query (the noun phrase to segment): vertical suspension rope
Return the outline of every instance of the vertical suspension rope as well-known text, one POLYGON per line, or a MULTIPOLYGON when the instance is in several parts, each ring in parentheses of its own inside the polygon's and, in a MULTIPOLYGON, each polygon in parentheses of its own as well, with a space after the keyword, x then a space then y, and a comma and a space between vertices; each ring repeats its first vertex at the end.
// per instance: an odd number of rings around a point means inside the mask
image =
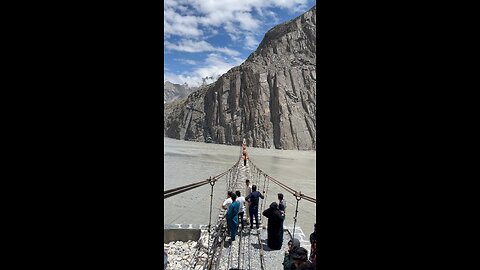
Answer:
POLYGON ((216 181, 212 181, 212 179, 210 175, 209 182, 211 186, 211 193, 210 198, 211 196, 210 207, 210 215, 209 219, 208 234, 208 247, 210 247, 211 233, 211 219, 212 215, 213 197, 213 193, 215 182, 216 181))
MULTIPOLYGON (((260 206, 259 216, 259 220, 262 221, 262 225, 263 223, 263 215, 262 215, 266 199, 266 197, 265 198, 262 202, 259 206, 260 206)), ((263 175, 265 176, 263 186, 262 193, 265 194, 265 184, 267 177, 267 175, 263 175)))
POLYGON ((240 268, 241 262, 241 258, 242 244, 241 246, 242 242, 242 231, 240 231, 239 242, 238 254, 237 261, 237 269, 242 269, 240 268))
POLYGON ((264 192, 265 196, 263 209, 265 209, 267 203, 267 199, 269 184, 270 180, 267 181, 267 186, 265 194, 264 192))
POLYGON ((263 189, 262 187, 263 194, 265 191, 265 185, 267 176, 265 173, 264 177, 265 176, 263 184, 263 189))
POLYGON ((231 175, 231 171, 229 171, 228 175, 227 173, 226 181, 227 191, 230 190, 230 183, 231 175))
POLYGON ((301 191, 298 195, 298 193, 295 194, 295 196, 297 203, 296 201, 296 206, 294 220, 294 225, 293 230, 292 237, 295 238, 295 231, 297 219, 298 209, 298 204, 301 198, 300 193, 301 195, 301 191))

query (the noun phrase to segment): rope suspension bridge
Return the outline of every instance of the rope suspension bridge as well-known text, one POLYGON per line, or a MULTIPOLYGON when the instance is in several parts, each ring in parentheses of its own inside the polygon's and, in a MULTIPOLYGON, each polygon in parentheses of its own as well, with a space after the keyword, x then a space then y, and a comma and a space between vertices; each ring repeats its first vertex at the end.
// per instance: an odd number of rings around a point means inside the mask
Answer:
POLYGON ((197 259, 197 253, 201 250, 201 245, 198 245, 188 269, 218 270, 239 269, 259 269, 263 270, 284 268, 279 264, 272 268, 268 266, 264 252, 264 245, 261 238, 266 235, 264 230, 240 230, 238 241, 230 243, 226 241, 228 232, 227 233, 226 210, 221 209, 216 221, 212 224, 212 218, 213 196, 215 184, 221 180, 226 182, 226 188, 224 195, 228 191, 245 190, 245 180, 249 179, 251 184, 257 186, 257 190, 261 192, 264 196, 263 200, 259 205, 258 217, 259 223, 263 225, 263 217, 262 212, 266 209, 267 197, 269 193, 270 182, 272 182, 286 191, 295 197, 296 204, 293 228, 292 232, 288 231, 290 238, 295 237, 296 224, 299 211, 298 209, 299 203, 302 199, 308 202, 316 204, 316 199, 292 188, 271 176, 259 168, 246 153, 245 141, 240 150, 240 155, 238 161, 228 170, 217 175, 201 181, 164 191, 164 199, 207 185, 211 186, 209 211, 208 236, 207 251, 208 257, 204 262, 197 259), (251 245, 258 247, 252 250, 251 245))

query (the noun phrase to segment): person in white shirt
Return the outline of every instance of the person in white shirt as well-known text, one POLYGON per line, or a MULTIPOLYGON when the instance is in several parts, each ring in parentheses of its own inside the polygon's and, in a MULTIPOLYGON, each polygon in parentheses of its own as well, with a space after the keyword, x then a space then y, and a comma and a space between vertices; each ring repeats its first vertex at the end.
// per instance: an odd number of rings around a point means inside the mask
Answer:
POLYGON ((225 210, 227 210, 230 204, 232 204, 231 193, 233 192, 229 191, 227 193, 228 198, 227 196, 227 198, 223 203, 222 208, 225 210))
MULTIPOLYGON (((227 199, 223 202, 222 207, 225 210, 227 210, 230 205, 231 205, 233 201, 231 197, 232 192, 230 191, 228 191, 227 194, 227 199)), ((227 226, 228 235, 229 233, 230 235, 229 230, 229 226, 227 226)), ((226 213, 225 211, 225 217, 226 215, 227 211, 226 213)))
POLYGON ((243 216, 244 216, 245 208, 245 198, 242 196, 241 195, 240 191, 236 191, 236 197, 237 195, 236 201, 239 201, 240 205, 240 209, 238 214, 240 225, 241 223, 242 230, 244 229, 243 216))
MULTIPOLYGON (((251 191, 252 191, 250 183, 250 180, 248 179, 246 179, 246 186, 245 193, 245 197, 249 195, 250 195, 251 191)), ((246 217, 247 225, 249 225, 249 202, 245 202, 246 210, 246 217)))

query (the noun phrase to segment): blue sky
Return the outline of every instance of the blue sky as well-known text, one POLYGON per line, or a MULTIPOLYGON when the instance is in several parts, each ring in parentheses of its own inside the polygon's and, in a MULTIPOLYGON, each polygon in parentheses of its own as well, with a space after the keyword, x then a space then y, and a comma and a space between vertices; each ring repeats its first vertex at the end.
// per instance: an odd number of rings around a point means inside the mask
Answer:
MULTIPOLYGON (((164 0, 164 81, 182 84, 187 83, 191 86, 199 86, 202 82, 202 78, 211 77, 215 79, 233 67, 241 64, 257 47, 266 32, 274 26, 297 17, 315 5, 317 0, 164 0)), ((208 83, 214 81, 209 79, 208 83)))

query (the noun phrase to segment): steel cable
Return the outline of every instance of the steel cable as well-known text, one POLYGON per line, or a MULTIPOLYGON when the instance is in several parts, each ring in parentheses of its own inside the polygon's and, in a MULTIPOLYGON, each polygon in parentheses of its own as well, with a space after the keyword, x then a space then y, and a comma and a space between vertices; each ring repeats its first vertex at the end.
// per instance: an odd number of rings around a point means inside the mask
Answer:
POLYGON ((307 201, 314 203, 316 203, 316 199, 310 196, 308 196, 282 183, 278 180, 270 176, 257 167, 250 159, 250 164, 256 168, 260 172, 264 175, 270 180, 271 180, 278 185, 290 193, 295 196, 296 194, 307 201))

